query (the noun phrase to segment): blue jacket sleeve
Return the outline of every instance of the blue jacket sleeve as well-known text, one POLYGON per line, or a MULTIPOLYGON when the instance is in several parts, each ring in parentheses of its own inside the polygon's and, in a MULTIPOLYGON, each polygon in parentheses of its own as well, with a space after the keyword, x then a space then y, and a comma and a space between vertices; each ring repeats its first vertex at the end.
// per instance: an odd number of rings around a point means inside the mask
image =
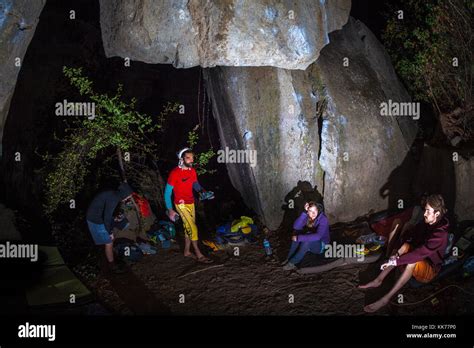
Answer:
POLYGON ((193 184, 193 189, 197 192, 205 191, 203 187, 202 187, 198 181, 195 181, 193 184))
POLYGON ((167 184, 165 188, 165 191, 164 196, 166 209, 172 209, 172 203, 171 196, 173 188, 174 187, 169 184, 167 184))
POLYGON ((104 212, 104 216, 103 216, 105 228, 109 234, 112 232, 112 228, 113 220, 114 219, 113 214, 116 208, 120 201, 119 199, 107 199, 105 203, 104 212))
POLYGON ((304 226, 305 227, 307 220, 308 217, 306 212, 302 212, 298 218, 295 221, 293 225, 293 229, 298 231, 303 230, 304 226))

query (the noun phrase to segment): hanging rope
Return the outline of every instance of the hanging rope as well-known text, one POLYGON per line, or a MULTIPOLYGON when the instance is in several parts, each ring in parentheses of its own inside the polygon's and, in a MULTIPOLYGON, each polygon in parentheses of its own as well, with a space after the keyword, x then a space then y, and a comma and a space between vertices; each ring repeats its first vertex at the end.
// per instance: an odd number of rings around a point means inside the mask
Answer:
MULTIPOLYGON (((204 135, 204 125, 206 114, 205 115, 206 99, 206 91, 203 83, 203 87, 202 100, 203 98, 202 107, 202 115, 201 113, 202 119, 201 130, 202 135, 204 135)), ((202 73, 202 68, 200 71, 200 77, 202 73)))
POLYGON ((206 130, 207 132, 210 146, 213 147, 211 136, 209 131, 210 127, 209 128, 211 106, 211 102, 210 97, 207 93, 205 86, 205 81, 203 77, 204 72, 201 67, 199 71, 198 88, 198 100, 197 104, 198 116, 198 124, 201 129, 201 133, 203 136, 206 130))
POLYGON ((198 89, 197 108, 198 123, 201 127, 201 117, 200 108, 201 90, 201 78, 202 70, 203 69, 199 68, 198 89))
POLYGON ((212 147, 210 148, 214 148, 212 143, 212 139, 211 138, 209 125, 210 119, 211 101, 210 97, 208 94, 208 99, 207 112, 206 116, 207 126, 207 132, 210 146, 212 147))

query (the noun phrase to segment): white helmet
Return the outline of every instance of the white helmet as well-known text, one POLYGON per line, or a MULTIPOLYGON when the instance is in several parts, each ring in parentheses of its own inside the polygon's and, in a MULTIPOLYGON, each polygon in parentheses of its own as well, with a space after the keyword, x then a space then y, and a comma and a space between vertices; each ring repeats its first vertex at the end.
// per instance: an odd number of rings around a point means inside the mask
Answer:
POLYGON ((178 159, 181 159, 184 152, 191 150, 192 149, 185 147, 187 148, 184 148, 177 153, 178 159))

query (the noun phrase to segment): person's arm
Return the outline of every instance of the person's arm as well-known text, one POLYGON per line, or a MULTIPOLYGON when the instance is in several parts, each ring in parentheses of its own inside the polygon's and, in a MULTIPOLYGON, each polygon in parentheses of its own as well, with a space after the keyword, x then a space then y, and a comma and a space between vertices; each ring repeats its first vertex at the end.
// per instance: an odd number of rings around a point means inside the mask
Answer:
POLYGON ((205 192, 206 190, 202 187, 198 181, 196 169, 192 168, 192 186, 195 191, 199 193, 201 192, 205 192))
POLYGON ((165 188, 164 196, 166 209, 169 210, 173 208, 172 203, 171 197, 173 189, 173 186, 172 186, 168 183, 165 188))
POLYGON ((109 234, 112 232, 112 224, 114 219, 113 214, 117 206, 117 205, 120 201, 119 199, 115 199, 110 196, 106 199, 105 203, 104 212, 104 224, 106 229, 109 234))
POLYGON ((300 216, 296 219, 293 225, 293 229, 297 231, 299 231, 303 230, 306 224, 307 220, 308 217, 306 212, 302 212, 300 216))
POLYGON ((197 179, 197 174, 195 170, 193 168, 193 184, 192 186, 195 191, 199 193, 200 196, 200 200, 207 200, 212 199, 214 198, 214 194, 212 191, 208 191, 204 189, 197 179))
POLYGON ((439 231, 441 232, 434 232, 432 236, 425 242, 425 244, 407 253, 400 256, 396 261, 396 265, 401 265, 412 264, 422 260, 437 252, 441 248, 447 239, 447 233, 439 231))
POLYGON ((205 190, 200 184, 198 181, 194 181, 196 182, 193 182, 193 188, 196 192, 200 193, 201 192, 205 192, 205 190))
POLYGON ((315 233, 298 235, 297 237, 297 241, 305 242, 312 241, 317 241, 321 240, 321 238, 327 234, 329 234, 329 224, 327 220, 323 216, 318 225, 315 233))

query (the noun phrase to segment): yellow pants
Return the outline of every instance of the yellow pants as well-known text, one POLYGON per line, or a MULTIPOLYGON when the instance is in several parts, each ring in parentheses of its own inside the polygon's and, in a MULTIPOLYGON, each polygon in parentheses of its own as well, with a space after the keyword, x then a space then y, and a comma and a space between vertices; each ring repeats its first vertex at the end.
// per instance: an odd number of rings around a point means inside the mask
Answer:
POLYGON ((175 207, 183 222, 184 230, 187 237, 192 241, 198 241, 198 231, 197 226, 195 222, 195 204, 176 204, 175 207))

